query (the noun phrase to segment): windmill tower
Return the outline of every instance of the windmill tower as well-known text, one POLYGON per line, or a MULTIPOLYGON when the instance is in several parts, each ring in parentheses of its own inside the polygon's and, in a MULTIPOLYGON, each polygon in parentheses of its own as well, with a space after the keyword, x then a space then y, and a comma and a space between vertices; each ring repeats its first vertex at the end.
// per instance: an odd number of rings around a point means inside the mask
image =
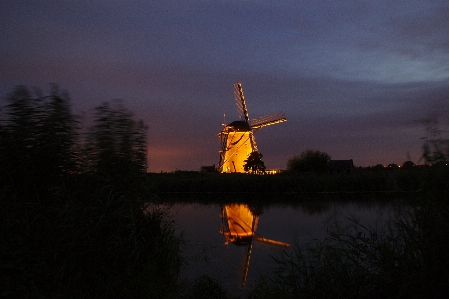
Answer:
POLYGON ((218 135, 221 141, 220 160, 218 170, 223 173, 232 172, 245 172, 244 169, 245 161, 252 152, 258 151, 254 135, 254 131, 263 127, 282 122, 287 120, 283 111, 261 117, 254 119, 252 119, 250 123, 241 83, 239 82, 234 84, 234 96, 239 114, 240 120, 234 121, 227 125, 223 124, 223 129, 218 135))

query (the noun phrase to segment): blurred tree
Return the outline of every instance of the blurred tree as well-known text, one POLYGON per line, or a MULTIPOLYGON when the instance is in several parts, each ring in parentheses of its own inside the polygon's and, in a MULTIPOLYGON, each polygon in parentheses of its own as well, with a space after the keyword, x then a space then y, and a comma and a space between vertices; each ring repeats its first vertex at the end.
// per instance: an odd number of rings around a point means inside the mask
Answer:
POLYGON ((392 164, 388 164, 387 168, 391 170, 394 169, 398 169, 399 167, 397 164, 391 163, 392 164))
POLYGON ((415 165, 412 161, 408 160, 409 161, 404 162, 402 166, 403 169, 412 169, 415 165))
POLYGON ((141 121, 137 122, 133 120, 133 114, 121 105, 113 107, 108 103, 104 103, 95 109, 95 117, 94 124, 90 129, 87 135, 84 152, 86 156, 86 168, 88 172, 104 174, 110 177, 126 177, 134 174, 145 173, 147 165, 146 154, 146 138, 147 126, 141 121))
POLYGON ((244 165, 244 169, 246 172, 250 171, 250 172, 258 174, 265 173, 266 168, 263 161, 262 160, 263 155, 260 153, 256 151, 253 152, 252 151, 248 157, 248 159, 244 160, 245 164, 244 165))
POLYGON ((3 137, 1 146, 2 154, 1 162, 2 174, 6 175, 16 183, 20 181, 27 182, 28 185, 32 185, 31 179, 36 176, 36 160, 38 156, 36 149, 36 139, 40 132, 41 116, 38 103, 38 99, 32 99, 30 91, 24 86, 17 86, 7 98, 7 104, 5 107, 5 116, 3 120, 2 133, 3 137))
POLYGON ((41 170, 47 173, 57 176, 75 172, 78 157, 77 146, 78 136, 77 129, 78 117, 72 114, 69 103, 70 99, 67 91, 60 90, 57 85, 52 85, 51 93, 43 103, 42 108, 43 112, 42 129, 41 135, 39 138, 40 159, 41 163, 41 170))
POLYGON ((330 156, 327 153, 316 150, 306 150, 300 154, 292 157, 287 161, 287 170, 295 172, 313 172, 322 173, 328 171, 329 167, 330 156))
POLYGON ((373 166, 373 169, 378 170, 384 170, 384 166, 381 164, 375 164, 377 165, 373 166))
POLYGON ((0 161, 0 166, 4 175, 11 179, 17 190, 26 189, 31 192, 41 189, 48 189, 54 179, 75 168, 74 160, 76 155, 74 149, 77 140, 75 116, 71 114, 69 106, 69 98, 67 92, 61 90, 54 84, 50 96, 43 96, 39 89, 32 93, 26 86, 17 86, 7 98, 7 104, 4 108, 5 112, 2 119, 0 147, 2 154, 0 161))
POLYGON ((448 134, 449 132, 448 128, 449 122, 447 116, 443 117, 439 115, 435 115, 437 116, 430 117, 424 121, 427 133, 426 137, 422 138, 424 141, 422 148, 422 159, 424 159, 426 163, 433 164, 441 163, 449 160, 449 138, 448 134))

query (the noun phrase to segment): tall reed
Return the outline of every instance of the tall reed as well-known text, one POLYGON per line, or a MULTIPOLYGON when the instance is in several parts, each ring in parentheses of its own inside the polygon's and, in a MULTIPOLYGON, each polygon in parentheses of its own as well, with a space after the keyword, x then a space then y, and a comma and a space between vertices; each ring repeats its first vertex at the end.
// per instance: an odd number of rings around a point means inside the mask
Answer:
POLYGON ((331 232, 326 240, 307 247, 298 248, 289 256, 277 260, 279 267, 277 274, 273 279, 266 278, 254 289, 249 298, 449 298, 449 242, 447 237, 449 233, 449 209, 446 199, 440 194, 428 193, 426 198, 417 203, 408 217, 398 217, 390 231, 381 232, 369 229, 359 224, 353 232, 344 233, 331 232))
POLYGON ((117 193, 112 186, 98 187, 97 191, 89 189, 76 192, 64 188, 54 189, 51 204, 45 205, 39 202, 26 202, 7 196, 1 197, 0 215, 1 259, 0 270, 1 290, 0 297, 9 298, 169 298, 176 296, 177 281, 182 260, 180 248, 181 241, 175 234, 175 226, 163 209, 146 206, 146 213, 143 212, 143 202, 130 198, 124 193, 117 193))

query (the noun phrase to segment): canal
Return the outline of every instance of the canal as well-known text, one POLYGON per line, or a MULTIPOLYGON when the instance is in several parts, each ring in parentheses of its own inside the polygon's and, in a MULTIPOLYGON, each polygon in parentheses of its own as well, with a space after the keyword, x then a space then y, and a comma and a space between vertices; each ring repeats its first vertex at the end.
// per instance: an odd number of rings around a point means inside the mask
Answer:
MULTIPOLYGON (((178 231, 186 242, 183 246, 183 255, 188 263, 184 268, 181 275, 181 280, 187 283, 192 282, 203 274, 220 280, 224 287, 234 293, 242 293, 254 287, 262 275, 269 277, 273 275, 278 265, 274 259, 284 259, 298 246, 303 247, 322 241, 329 236, 327 232, 358 232, 367 233, 370 229, 379 232, 387 232, 397 213, 402 210, 401 204, 394 200, 375 200, 362 198, 357 200, 330 200, 302 201, 297 204, 259 206, 227 204, 228 205, 188 203, 174 203, 168 209, 175 222, 178 231), (241 239, 238 243, 228 230, 234 231, 237 227, 254 234, 254 238, 241 239), (253 227, 250 220, 245 222, 244 215, 248 213, 254 217, 253 227), (277 245, 272 242, 263 242, 263 239, 279 241, 281 245, 277 245), (286 248, 285 243, 291 245, 286 248)), ((242 230, 236 232, 241 235, 242 230)))

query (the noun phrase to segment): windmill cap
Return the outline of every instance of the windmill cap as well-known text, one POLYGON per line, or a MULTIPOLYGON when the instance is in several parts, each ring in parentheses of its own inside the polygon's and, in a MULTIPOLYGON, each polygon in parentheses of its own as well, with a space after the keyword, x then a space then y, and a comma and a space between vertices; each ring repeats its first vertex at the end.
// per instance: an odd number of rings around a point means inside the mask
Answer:
POLYGON ((236 130, 241 131, 250 131, 251 129, 249 125, 246 121, 232 121, 228 126, 232 127, 236 130))

